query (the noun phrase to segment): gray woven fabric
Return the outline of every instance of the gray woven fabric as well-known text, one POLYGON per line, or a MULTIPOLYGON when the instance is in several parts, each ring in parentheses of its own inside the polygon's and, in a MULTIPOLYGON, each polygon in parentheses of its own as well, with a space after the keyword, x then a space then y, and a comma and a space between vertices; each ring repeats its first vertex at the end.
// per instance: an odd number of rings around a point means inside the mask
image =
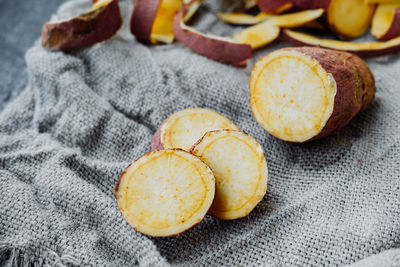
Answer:
MULTIPOLYGON (((258 51, 246 71, 210 61, 191 52, 181 44, 149 47, 136 42, 126 28, 132 5, 131 1, 121 0, 120 4, 126 25, 113 40, 69 53, 44 51, 38 43, 26 54, 30 84, 23 93, 0 114, 0 262, 17 265, 32 263, 38 266, 131 266, 137 264, 144 266, 163 266, 168 264, 220 266, 220 265, 329 266, 345 265, 386 250, 400 247, 400 120, 399 55, 368 60, 376 78, 377 92, 372 107, 360 114, 335 136, 307 144, 292 144, 279 141, 265 132, 252 117, 248 101, 249 74, 255 61, 269 51, 289 44, 280 43, 258 51), (258 140, 264 148, 269 168, 268 192, 265 198, 247 218, 231 221, 221 221, 208 216, 196 227, 176 237, 164 238, 149 238, 131 229, 118 210, 111 192, 119 175, 128 164, 149 150, 152 133, 169 114, 188 107, 203 107, 215 110, 225 115, 258 140)), ((360 266, 385 262, 386 266, 399 266, 400 250, 393 250, 365 260, 360 266)), ((91 4, 89 0, 72 0, 61 7, 56 18, 62 18, 81 12, 91 4)), ((227 34, 232 30, 209 14, 197 26, 221 34, 227 34)), ((220 7, 215 3, 202 11, 220 7)))

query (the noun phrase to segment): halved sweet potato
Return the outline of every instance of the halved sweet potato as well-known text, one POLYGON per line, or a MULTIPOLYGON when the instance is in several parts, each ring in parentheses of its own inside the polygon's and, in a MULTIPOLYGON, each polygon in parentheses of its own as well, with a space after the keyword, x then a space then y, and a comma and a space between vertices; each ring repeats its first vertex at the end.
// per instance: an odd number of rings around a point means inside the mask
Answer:
POLYGON ((169 236, 176 235, 198 224, 205 216, 213 201, 215 190, 215 178, 210 168, 198 158, 191 154, 182 150, 173 149, 171 150, 164 150, 147 153, 132 164, 122 173, 114 190, 118 206, 123 216, 134 229, 149 236, 169 236))
POLYGON ((159 128, 153 137, 151 148, 153 151, 168 148, 180 148, 189 151, 192 146, 208 131, 222 129, 230 129, 239 130, 237 126, 234 123, 224 116, 214 111, 201 108, 188 108, 175 113, 166 119, 159 128))
POLYGON ((383 4, 379 5, 374 15, 372 22, 371 32, 377 39, 385 41, 395 38, 400 36, 400 3, 396 4, 383 4))
POLYGON ((247 61, 251 58, 252 54, 251 46, 246 44, 240 44, 231 39, 207 34, 207 35, 199 32, 185 24, 187 14, 191 14, 192 6, 196 6, 203 1, 201 0, 194 0, 186 4, 184 4, 180 11, 176 14, 174 21, 174 32, 176 39, 184 44, 193 51, 201 55, 213 60, 238 67, 247 67, 247 61))
POLYGON ((375 89, 374 78, 366 63, 353 54, 320 48, 306 47, 299 48, 289 48, 277 50, 260 59, 255 65, 251 74, 250 83, 250 102, 253 113, 258 123, 272 135, 283 140, 293 142, 303 142, 325 137, 341 129, 360 111, 368 107, 372 100, 375 89))
POLYGON ((342 51, 350 52, 359 56, 364 57, 376 57, 396 53, 400 51, 400 37, 395 38, 385 42, 373 42, 357 43, 342 41, 327 39, 321 39, 311 35, 287 29, 282 30, 282 37, 286 40, 296 45, 303 46, 311 46, 322 47, 342 51))
POLYGON ((349 39, 357 37, 363 34, 368 28, 370 24, 375 7, 375 4, 366 3, 364 0, 258 0, 258 5, 263 12, 269 13, 284 5, 290 5, 295 10, 304 10, 321 8, 326 11, 324 18, 325 22, 337 35, 343 39, 349 39))
POLYGON ((53 50, 68 50, 82 47, 86 47, 112 38, 118 31, 122 24, 122 18, 118 4, 118 0, 104 0, 95 2, 92 10, 73 18, 66 20, 54 22, 49 22, 44 25, 42 31, 42 47, 53 50))
POLYGON ((216 182, 216 189, 214 201, 208 213, 220 219, 231 220, 247 216, 262 199, 266 193, 268 176, 267 164, 265 158, 263 150, 257 141, 247 134, 240 131, 230 130, 208 131, 194 146, 191 151, 195 155, 204 161, 212 170, 215 176, 216 182))

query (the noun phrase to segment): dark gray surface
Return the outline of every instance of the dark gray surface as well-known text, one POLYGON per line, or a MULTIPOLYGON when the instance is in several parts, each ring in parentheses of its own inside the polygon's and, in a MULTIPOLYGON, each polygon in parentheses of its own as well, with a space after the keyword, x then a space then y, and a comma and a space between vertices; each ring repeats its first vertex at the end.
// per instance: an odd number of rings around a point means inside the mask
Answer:
POLYGON ((5 105, 11 100, 15 98, 25 87, 27 83, 27 78, 26 65, 24 57, 26 50, 33 45, 34 41, 40 37, 42 25, 46 22, 64 0, 36 0, 32 1, 20 0, 0 0, 0 25, 2 25, 0 35, 0 111, 4 109, 5 105))

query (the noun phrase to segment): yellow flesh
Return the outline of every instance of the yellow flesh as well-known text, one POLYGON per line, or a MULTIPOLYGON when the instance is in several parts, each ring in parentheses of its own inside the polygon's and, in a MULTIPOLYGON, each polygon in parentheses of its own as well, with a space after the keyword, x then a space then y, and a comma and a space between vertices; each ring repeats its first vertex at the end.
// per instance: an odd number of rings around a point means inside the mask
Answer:
POLYGON ((96 9, 100 7, 104 6, 113 1, 114 0, 101 0, 97 1, 97 2, 93 4, 92 9, 96 9))
POLYGON ((178 12, 182 5, 182 0, 162 0, 156 14, 151 33, 151 39, 152 43, 162 42, 165 43, 172 43, 174 39, 173 28, 173 22, 175 14, 178 12))
POLYGON ((287 14, 274 16, 270 18, 270 22, 279 27, 291 28, 292 27, 297 27, 301 26, 318 18, 324 13, 324 9, 315 9, 313 10, 309 10, 303 11, 287 14))
POLYGON ((207 131, 223 129, 231 129, 238 130, 234 123, 220 114, 210 110, 198 108, 194 108, 190 109, 186 109, 178 112, 170 116, 167 120, 161 127, 161 142, 164 148, 180 148, 188 151, 207 131))
POLYGON ((378 6, 374 15, 372 22, 371 31, 372 35, 373 35, 378 38, 382 37, 389 29, 391 25, 393 20, 394 12, 395 8, 400 8, 400 3, 398 4, 382 4, 378 6))
POLYGON ((315 46, 319 46, 338 50, 349 51, 364 51, 369 50, 367 51, 381 50, 393 47, 400 45, 400 37, 395 38, 385 42, 375 42, 357 43, 342 41, 326 39, 320 39, 311 35, 306 34, 287 29, 284 29, 285 33, 292 39, 299 40, 306 44, 315 46))
POLYGON ((279 35, 280 29, 269 21, 268 20, 261 23, 245 29, 232 36, 231 38, 238 43, 249 44, 253 50, 259 48, 268 44, 275 40, 279 35))
POLYGON ((150 153, 141 158, 130 166, 122 177, 116 195, 117 201, 120 209, 123 215, 130 225, 142 233, 153 236, 167 236, 177 234, 189 228, 200 221, 204 216, 212 202, 214 194, 215 180, 211 171, 201 160, 186 152, 178 150, 163 150, 150 153))
POLYGON ((255 117, 262 127, 271 134, 283 140, 295 142, 302 142, 310 139, 320 133, 326 124, 333 111, 334 99, 336 92, 336 84, 332 75, 326 72, 316 60, 299 52, 293 51, 277 51, 270 54, 258 61, 253 69, 250 82, 250 101, 252 110, 255 117))
POLYGON ((371 3, 384 4, 400 4, 400 0, 366 0, 367 3, 371 3))
POLYGON ((209 211, 210 214, 221 219, 236 219, 248 215, 250 212, 265 195, 267 184, 267 167, 262 148, 252 137, 242 132, 229 130, 230 131, 220 131, 207 133, 201 142, 195 148, 193 153, 201 158, 212 170, 215 176, 216 182, 216 191, 214 201, 209 211))
POLYGON ((333 28, 341 37, 350 38, 354 38, 359 36, 363 34, 369 27, 374 10, 374 4, 369 4, 364 1, 366 0, 332 0, 328 8, 328 22, 333 28))
POLYGON ((269 17, 272 16, 265 13, 259 13, 258 15, 254 16, 242 13, 227 13, 217 12, 217 15, 222 21, 233 24, 247 25, 251 25, 259 23, 265 20, 269 17))

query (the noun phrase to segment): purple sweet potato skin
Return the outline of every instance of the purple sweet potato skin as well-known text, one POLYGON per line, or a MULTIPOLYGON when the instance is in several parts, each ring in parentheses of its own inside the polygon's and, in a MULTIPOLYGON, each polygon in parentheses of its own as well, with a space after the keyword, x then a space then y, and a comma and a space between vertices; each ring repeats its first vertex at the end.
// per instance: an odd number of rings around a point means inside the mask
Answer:
POLYGON ((47 49, 56 50, 68 50, 92 45, 99 42, 107 40, 114 36, 121 26, 122 24, 122 19, 118 3, 118 0, 114 0, 108 4, 66 21, 58 23, 47 23, 43 26, 42 33, 42 46, 47 49))
POLYGON ((162 0, 135 0, 134 4, 134 8, 131 16, 130 27, 131 33, 139 40, 143 42, 150 43, 151 41, 151 32, 152 28, 157 12, 159 6, 162 0))
POLYGON ((394 11, 394 14, 391 26, 383 36, 379 38, 379 40, 384 41, 386 41, 397 37, 400 36, 400 9, 398 8, 397 7, 394 11))
POLYGON ((287 48, 304 54, 312 57, 317 60, 324 69, 334 77, 336 83, 337 89, 334 101, 334 106, 332 114, 325 126, 320 133, 308 141, 310 141, 325 137, 336 132, 342 128, 360 111, 368 107, 372 101, 375 89, 374 78, 366 63, 355 55, 349 53, 326 49, 313 47, 300 47, 298 48, 287 48))
POLYGON ((247 67, 247 60, 252 57, 252 53, 251 46, 246 44, 240 44, 217 39, 210 38, 188 30, 182 29, 181 22, 188 9, 193 3, 199 0, 194 0, 183 6, 174 19, 174 24, 173 28, 176 39, 183 43, 194 52, 221 63, 228 64, 238 67, 247 67))
POLYGON ((153 136, 151 146, 151 151, 163 150, 164 148, 161 142, 161 125, 153 136))

